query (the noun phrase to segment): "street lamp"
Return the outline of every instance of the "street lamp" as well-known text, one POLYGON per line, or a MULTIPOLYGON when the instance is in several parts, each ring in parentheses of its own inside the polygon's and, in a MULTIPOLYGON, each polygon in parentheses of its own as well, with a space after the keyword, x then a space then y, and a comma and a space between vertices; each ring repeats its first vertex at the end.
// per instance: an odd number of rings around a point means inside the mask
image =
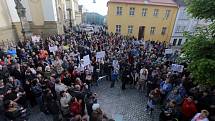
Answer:
POLYGON ((69 13, 69 20, 70 28, 72 28, 72 23, 71 14, 72 10, 73 9, 69 8, 67 10, 69 13))
POLYGON ((20 19, 21 27, 22 28, 21 32, 23 35, 24 41, 26 41, 26 37, 25 32, 23 25, 23 21, 22 23, 23 20, 21 19, 25 17, 26 9, 26 7, 25 9, 21 3, 21 0, 14 0, 16 5, 16 7, 15 7, 17 11, 17 13, 20 19))

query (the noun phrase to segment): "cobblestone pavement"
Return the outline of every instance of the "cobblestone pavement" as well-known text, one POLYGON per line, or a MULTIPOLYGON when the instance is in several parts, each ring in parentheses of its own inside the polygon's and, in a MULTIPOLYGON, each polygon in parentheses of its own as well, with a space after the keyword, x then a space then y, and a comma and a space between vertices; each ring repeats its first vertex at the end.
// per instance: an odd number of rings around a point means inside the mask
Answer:
POLYGON ((99 86, 93 88, 93 91, 97 93, 98 97, 98 102, 100 105, 103 111, 110 117, 114 117, 115 114, 120 115, 123 117, 123 121, 159 121, 158 118, 159 112, 160 112, 158 108, 154 111, 153 111, 152 115, 150 115, 144 111, 147 102, 147 98, 146 98, 144 93, 142 92, 140 92, 135 89, 133 89, 128 86, 127 85, 127 89, 123 91, 121 89, 121 82, 117 82, 114 88, 110 88, 110 82, 106 81, 102 81, 99 86))
MULTIPOLYGON (((97 93, 98 98, 98 102, 103 111, 107 114, 108 117, 110 117, 114 118, 116 115, 123 118, 123 121, 158 121, 159 109, 156 109, 152 114, 152 115, 147 114, 144 110, 147 102, 147 98, 146 98, 144 93, 131 88, 127 86, 127 89, 123 91, 121 89, 121 82, 116 82, 116 84, 114 88, 110 88, 110 82, 106 81, 104 81, 99 83, 99 86, 94 86, 92 87, 92 91, 97 93)), ((46 116, 45 114, 41 112, 37 109, 33 109, 33 113, 30 117, 30 121, 52 121, 52 119, 50 115, 46 116)))

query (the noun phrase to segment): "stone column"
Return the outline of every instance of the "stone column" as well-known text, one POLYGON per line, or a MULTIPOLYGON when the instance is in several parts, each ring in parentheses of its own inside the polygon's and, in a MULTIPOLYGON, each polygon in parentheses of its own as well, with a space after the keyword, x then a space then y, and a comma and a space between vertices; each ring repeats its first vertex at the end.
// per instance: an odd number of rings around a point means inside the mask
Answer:
POLYGON ((26 10, 23 5, 22 6, 21 0, 13 0, 15 1, 17 13, 20 19, 21 29, 21 31, 23 35, 23 36, 19 38, 21 38, 25 41, 30 38, 32 34, 30 30, 30 26, 27 20, 26 15, 26 10))

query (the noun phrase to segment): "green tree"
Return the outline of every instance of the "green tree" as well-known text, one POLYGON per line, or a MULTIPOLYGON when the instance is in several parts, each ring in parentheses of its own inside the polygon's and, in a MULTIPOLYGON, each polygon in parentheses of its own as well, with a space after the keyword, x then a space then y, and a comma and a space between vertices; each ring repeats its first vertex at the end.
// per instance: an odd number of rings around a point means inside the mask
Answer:
POLYGON ((192 16, 198 19, 206 19, 215 20, 215 0, 185 0, 185 2, 188 6, 187 11, 192 14, 192 16))
POLYGON ((188 67, 189 70, 192 74, 195 80, 194 81, 201 84, 208 85, 215 85, 215 39, 212 35, 211 31, 207 29, 202 29, 202 28, 196 31, 198 32, 194 35, 187 34, 185 35, 189 41, 183 46, 182 50, 188 60, 190 61, 188 67))
POLYGON ((185 33, 185 36, 188 40, 188 42, 183 46, 182 51, 186 58, 187 59, 189 60, 188 69, 191 72, 195 82, 199 84, 208 85, 215 85, 215 21, 214 23, 215 17, 215 0, 185 0, 188 6, 187 9, 188 13, 190 13, 194 18, 211 20, 212 24, 207 27, 201 28, 197 28, 195 34, 193 34, 185 33))

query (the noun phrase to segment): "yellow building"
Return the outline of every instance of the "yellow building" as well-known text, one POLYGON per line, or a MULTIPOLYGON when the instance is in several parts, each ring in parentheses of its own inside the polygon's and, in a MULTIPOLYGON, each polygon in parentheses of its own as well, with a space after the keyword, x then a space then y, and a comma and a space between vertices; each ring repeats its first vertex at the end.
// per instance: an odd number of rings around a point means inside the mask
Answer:
POLYGON ((123 35, 133 36, 140 39, 143 38, 144 40, 159 41, 164 41, 168 42, 170 41, 175 22, 178 9, 178 7, 176 3, 172 0, 109 0, 108 5, 107 3, 108 9, 107 22, 108 28, 108 32, 116 33, 120 33, 123 35))

